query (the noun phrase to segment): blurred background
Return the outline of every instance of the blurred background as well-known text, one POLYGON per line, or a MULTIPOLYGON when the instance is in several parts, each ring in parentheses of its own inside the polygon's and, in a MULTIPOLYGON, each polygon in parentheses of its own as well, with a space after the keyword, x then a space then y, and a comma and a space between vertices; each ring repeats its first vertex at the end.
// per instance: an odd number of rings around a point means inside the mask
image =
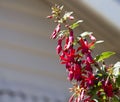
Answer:
POLYGON ((94 34, 98 40, 103 40, 106 42, 99 45, 93 53, 98 54, 104 51, 115 51, 116 55, 109 60, 107 60, 107 63, 114 63, 120 59, 120 17, 120 0, 0 0, 0 102, 67 102, 69 95, 69 90, 70 84, 67 80, 67 76, 66 71, 64 66, 59 64, 59 60, 56 54, 55 49, 56 45, 55 41, 54 41, 49 38, 53 30, 56 25, 45 17, 51 13, 51 6, 57 4, 64 5, 65 9, 69 11, 73 11, 76 19, 82 19, 85 21, 80 26, 76 32, 79 34, 80 32, 87 31, 94 32, 94 34))

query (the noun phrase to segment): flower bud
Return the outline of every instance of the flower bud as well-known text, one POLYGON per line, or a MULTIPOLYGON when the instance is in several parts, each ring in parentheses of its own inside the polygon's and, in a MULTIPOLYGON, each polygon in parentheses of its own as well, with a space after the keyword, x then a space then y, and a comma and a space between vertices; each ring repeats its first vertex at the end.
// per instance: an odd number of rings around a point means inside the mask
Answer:
POLYGON ((51 19, 54 17, 51 15, 49 16, 45 17, 51 19))
POLYGON ((69 17, 70 20, 74 20, 74 17, 73 16, 69 16, 69 17))
POLYGON ((92 41, 96 41, 96 39, 91 33, 89 36, 92 41))
POLYGON ((57 55, 58 54, 62 51, 62 46, 60 45, 59 44, 56 48, 57 55))
POLYGON ((58 33, 59 33, 61 25, 59 24, 58 24, 53 32, 51 36, 52 39, 55 39, 56 38, 58 33))
POLYGON ((59 39, 58 42, 58 46, 57 44, 56 51, 58 55, 62 50, 62 44, 61 46, 62 42, 62 39, 59 39))

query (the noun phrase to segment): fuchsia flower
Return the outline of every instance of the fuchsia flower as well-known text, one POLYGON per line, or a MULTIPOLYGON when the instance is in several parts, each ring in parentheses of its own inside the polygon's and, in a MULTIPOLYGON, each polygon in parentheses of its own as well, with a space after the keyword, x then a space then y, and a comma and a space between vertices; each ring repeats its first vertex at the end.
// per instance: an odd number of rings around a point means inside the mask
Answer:
POLYGON ((81 46, 76 50, 79 51, 80 49, 83 54, 90 53, 91 52, 90 49, 95 43, 96 39, 92 34, 90 35, 89 36, 92 41, 91 43, 88 43, 86 39, 83 39, 81 36, 80 38, 79 43, 81 46))
POLYGON ((75 49, 71 48, 71 49, 68 50, 70 51, 63 51, 64 55, 63 53, 61 57, 60 55, 60 58, 62 62, 60 63, 64 64, 69 63, 74 63, 75 61, 74 57, 75 58, 76 57, 75 53, 75 49))
POLYGON ((86 60, 85 61, 85 70, 86 70, 92 73, 92 71, 93 71, 90 63, 86 60))
POLYGON ((47 18, 51 18, 50 19, 54 17, 52 15, 48 15, 50 16, 47 16, 47 18))
POLYGON ((69 41, 69 37, 65 37, 65 41, 64 50, 67 50, 68 43, 69 41))
POLYGON ((91 74, 90 72, 88 76, 85 80, 88 86, 90 86, 94 85, 94 82, 96 78, 95 77, 92 73, 91 74))
POLYGON ((77 50, 78 51, 80 51, 81 49, 82 54, 89 53, 90 51, 87 41, 81 37, 80 38, 79 42, 80 46, 77 50))
POLYGON ((102 87, 104 90, 104 91, 108 97, 112 97, 113 95, 113 87, 111 83, 109 81, 106 85, 106 81, 103 81, 102 83, 102 87))
POLYGON ((91 33, 89 36, 92 41, 95 42, 96 40, 96 39, 91 33))
POLYGON ((73 79, 77 81, 78 82, 83 82, 80 84, 84 87, 85 86, 86 88, 85 83, 88 81, 90 82, 91 80, 91 83, 88 84, 92 84, 94 80, 92 79, 94 79, 91 75, 90 77, 89 75, 87 80, 87 77, 83 75, 87 73, 83 71, 81 67, 82 66, 78 64, 74 64, 74 66, 68 68, 68 74, 69 72, 68 76, 68 80, 69 78, 71 82, 73 79), (89 78, 90 78, 90 79, 89 80, 89 78))
POLYGON ((58 33, 59 33, 61 25, 59 24, 58 24, 52 34, 50 38, 55 39, 56 38, 58 33))
POLYGON ((69 17, 70 20, 74 20, 74 17, 73 16, 69 16, 69 17))
POLYGON ((72 81, 74 77, 74 71, 73 67, 72 67, 68 69, 68 80, 72 81))
POLYGON ((76 81, 80 81, 82 78, 81 65, 77 63, 75 64, 74 65, 74 78, 76 81))
POLYGON ((58 44, 56 48, 56 51, 58 55, 62 50, 62 39, 60 39, 62 38, 58 39, 58 44))
POLYGON ((67 49, 69 49, 72 45, 74 41, 73 30, 69 28, 70 35, 69 36, 68 42, 66 48, 67 49))

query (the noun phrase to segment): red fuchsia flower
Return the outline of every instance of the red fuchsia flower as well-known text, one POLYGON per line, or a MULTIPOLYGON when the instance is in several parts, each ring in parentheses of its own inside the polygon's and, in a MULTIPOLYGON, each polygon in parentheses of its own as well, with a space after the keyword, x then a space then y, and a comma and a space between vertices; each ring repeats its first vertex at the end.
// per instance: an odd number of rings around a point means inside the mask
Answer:
POLYGON ((59 24, 58 24, 52 34, 50 38, 55 39, 56 38, 58 33, 59 33, 61 25, 59 24))
POLYGON ((77 81, 81 81, 82 79, 82 78, 81 65, 79 64, 74 64, 74 79, 77 81))
POLYGON ((56 51, 58 55, 62 50, 62 39, 60 39, 62 38, 58 39, 58 44, 56 48, 56 51))
POLYGON ((96 39, 91 33, 89 36, 93 43, 94 41, 95 43, 96 39))
POLYGON ((62 52, 64 53, 64 57, 63 55, 61 56, 60 54, 60 58, 62 62, 60 63, 65 64, 69 62, 70 63, 74 63, 75 61, 74 57, 75 58, 76 57, 75 53, 75 49, 71 48, 71 49, 68 50, 70 51, 66 51, 62 52))
POLYGON ((80 38, 79 43, 80 41, 80 46, 77 50, 77 51, 81 50, 82 54, 89 53, 90 52, 88 44, 86 40, 81 37, 80 38))
POLYGON ((68 72, 68 79, 71 81, 73 79, 77 80, 75 81, 80 81, 81 79, 81 67, 80 63, 75 60, 76 57, 79 57, 79 55, 76 55, 76 53, 75 49, 71 48, 69 50, 62 53, 62 56, 60 56, 61 58, 62 63, 61 61, 62 64, 66 64, 66 68, 68 72))
POLYGON ((74 41, 73 30, 69 28, 69 32, 70 32, 68 43, 66 47, 66 49, 68 49, 72 46, 74 41))
POLYGON ((94 75, 91 73, 89 73, 87 79, 86 77, 85 81, 87 84, 87 86, 91 86, 94 85, 95 79, 96 79, 94 75))
POLYGON ((68 52, 61 51, 63 52, 60 54, 60 58, 61 64, 65 64, 66 65, 66 69, 70 68, 71 66, 71 62, 67 60, 66 54, 64 54, 68 52))
POLYGON ((93 71, 90 63, 86 60, 85 60, 84 64, 85 62, 85 70, 91 72, 92 74, 92 70, 93 71))
POLYGON ((91 97, 89 97, 85 99, 84 102, 95 102, 97 101, 91 100, 91 97))
POLYGON ((65 37, 65 41, 64 50, 67 50, 68 43, 69 41, 69 37, 65 37))
POLYGON ((94 63, 95 62, 91 54, 92 53, 87 53, 86 56, 86 60, 90 63, 94 63))
POLYGON ((89 49, 90 48, 95 44, 96 40, 96 39, 91 33, 89 36, 91 40, 91 43, 88 44, 89 49))
POLYGON ((102 82, 102 87, 104 90, 104 91, 108 97, 112 97, 113 95, 113 87, 111 83, 109 82, 108 81, 107 85, 105 81, 102 82))
POLYGON ((85 38, 84 40, 81 36, 79 41, 80 45, 80 47, 76 50, 79 51, 80 49, 83 54, 90 53, 91 52, 90 49, 95 43, 96 39, 92 34, 90 35, 89 36, 92 42, 90 43, 89 44, 85 38))
POLYGON ((72 81, 74 77, 74 68, 72 67, 68 69, 68 80, 72 81))
POLYGON ((66 65, 66 68, 68 72, 68 79, 71 80, 74 78, 74 66, 73 66, 75 62, 75 58, 74 60, 75 56, 75 49, 71 48, 71 49, 68 50, 70 51, 63 51, 61 55, 60 56, 61 63, 66 65))

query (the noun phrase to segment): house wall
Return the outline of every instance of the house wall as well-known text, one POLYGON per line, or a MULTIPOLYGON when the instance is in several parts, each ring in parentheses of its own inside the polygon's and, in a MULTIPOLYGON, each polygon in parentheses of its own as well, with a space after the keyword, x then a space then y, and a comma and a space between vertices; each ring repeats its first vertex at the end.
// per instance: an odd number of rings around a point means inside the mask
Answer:
POLYGON ((66 99, 68 95, 65 93, 69 92, 68 87, 67 80, 64 67, 63 66, 59 64, 59 61, 55 51, 55 47, 56 45, 53 41, 49 39, 49 37, 52 32, 53 28, 54 28, 46 17, 50 12, 50 8, 48 4, 46 2, 38 0, 0 0, 0 102, 65 102, 66 99))

